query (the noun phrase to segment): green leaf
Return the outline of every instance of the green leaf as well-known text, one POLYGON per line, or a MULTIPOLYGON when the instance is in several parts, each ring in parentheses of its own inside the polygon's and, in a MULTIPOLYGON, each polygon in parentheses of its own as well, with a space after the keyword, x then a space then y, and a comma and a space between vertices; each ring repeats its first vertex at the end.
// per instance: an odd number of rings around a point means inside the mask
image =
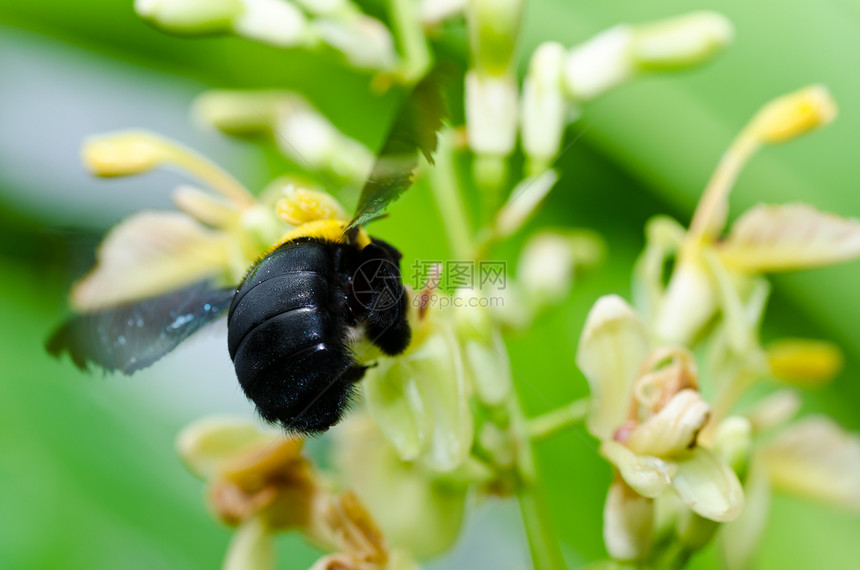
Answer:
POLYGON ((439 65, 420 81, 407 98, 397 116, 360 196, 355 215, 347 230, 380 218, 387 206, 402 195, 412 184, 414 171, 418 164, 418 150, 430 163, 437 146, 437 133, 441 129, 447 110, 442 89, 452 75, 451 66, 439 65))

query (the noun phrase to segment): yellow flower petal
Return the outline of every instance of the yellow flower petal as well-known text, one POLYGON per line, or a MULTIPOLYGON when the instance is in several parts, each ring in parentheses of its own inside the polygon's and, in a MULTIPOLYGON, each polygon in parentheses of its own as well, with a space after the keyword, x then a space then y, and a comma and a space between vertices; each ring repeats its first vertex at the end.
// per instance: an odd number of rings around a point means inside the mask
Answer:
POLYGON ((806 204, 790 204, 778 206, 760 205, 746 212, 733 226, 729 236, 719 247, 720 258, 727 267, 744 272, 763 272, 802 269, 839 263, 860 257, 860 220, 845 218, 819 211, 806 204))
POLYGON ((743 509, 744 500, 742 487, 736 475, 728 465, 713 452, 702 447, 697 447, 685 458, 677 462, 678 470, 672 480, 672 485, 686 504, 696 513, 707 519, 724 522, 737 518, 743 509))
POLYGON ((817 386, 829 382, 842 370, 844 359, 842 352, 835 344, 829 342, 806 339, 782 339, 770 344, 767 348, 767 355, 772 374, 779 379, 792 384, 803 387, 817 386))
POLYGON ((278 432, 261 428, 250 419, 230 416, 214 416, 197 421, 182 429, 176 441, 177 452, 191 471, 200 478, 207 479, 213 477, 229 462, 251 450, 266 445, 279 436, 278 432))
POLYGON ((848 433, 828 418, 821 416, 811 416, 791 425, 764 448, 762 455, 775 488, 807 496, 856 511, 860 511, 860 436, 848 433))
POLYGON ((610 295, 599 298, 589 313, 579 345, 576 360, 578 365, 588 380, 591 393, 591 408, 586 422, 589 430, 596 437, 603 440, 612 438, 616 429, 624 422, 628 411, 633 383, 648 353, 649 347, 647 332, 644 325, 625 301, 618 296, 610 295))
POLYGON ((643 558, 649 550, 653 528, 654 516, 654 502, 637 494, 623 482, 614 482, 610 488, 604 509, 604 518, 603 535, 607 550, 612 558, 619 560, 635 560, 643 558))
POLYGON ((676 470, 675 464, 655 457, 638 455, 622 444, 612 440, 606 440, 601 443, 600 453, 610 461, 618 470, 623 479, 631 488, 644 497, 653 498, 658 496, 668 488, 676 470))
POLYGON ((85 312, 159 295, 203 279, 222 277, 227 270, 227 257, 228 237, 224 234, 208 230, 184 214, 172 212, 143 212, 131 216, 112 229, 100 246, 97 255, 97 263, 91 271, 73 287, 71 294, 71 305, 76 311, 85 312))

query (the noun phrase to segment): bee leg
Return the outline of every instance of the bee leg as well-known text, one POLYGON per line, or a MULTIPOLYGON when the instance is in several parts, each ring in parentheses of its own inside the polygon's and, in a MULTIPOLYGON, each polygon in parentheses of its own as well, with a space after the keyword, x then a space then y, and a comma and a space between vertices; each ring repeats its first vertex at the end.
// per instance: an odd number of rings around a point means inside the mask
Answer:
POLYGON ((398 263, 400 255, 393 247, 377 239, 362 250, 358 268, 353 279, 353 294, 351 300, 355 306, 357 314, 362 314, 365 331, 369 340, 387 354, 395 355, 404 351, 410 340, 410 328, 406 320, 407 302, 398 263))

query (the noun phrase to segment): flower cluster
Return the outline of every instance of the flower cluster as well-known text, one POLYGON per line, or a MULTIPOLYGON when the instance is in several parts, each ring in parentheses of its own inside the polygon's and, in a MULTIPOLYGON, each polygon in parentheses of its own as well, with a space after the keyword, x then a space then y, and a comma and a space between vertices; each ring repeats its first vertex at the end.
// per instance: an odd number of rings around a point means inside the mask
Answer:
POLYGON ((757 335, 770 287, 760 273, 821 266, 860 257, 860 222, 820 212, 808 205, 758 206, 739 217, 726 237, 720 236, 728 214, 727 195, 744 162, 763 144, 783 142, 832 121, 836 106, 825 89, 815 85, 772 101, 758 112, 725 154, 701 200, 689 230, 664 217, 649 222, 647 245, 636 270, 634 288, 644 321, 620 297, 604 297, 595 304, 586 323, 577 360, 591 387, 591 407, 586 421, 590 432, 601 441, 601 453, 613 464, 618 475, 607 497, 604 527, 607 548, 614 559, 670 563, 685 560, 709 541, 723 521, 722 546, 730 568, 747 567, 766 519, 767 493, 771 486, 799 492, 856 509, 860 483, 860 439, 845 433, 829 419, 812 417, 784 427, 799 405, 794 395, 777 394, 745 414, 735 412, 737 402, 755 384, 770 376, 799 385, 823 382, 837 373, 842 359, 837 347, 821 341, 786 339, 764 349, 757 335), (691 348, 706 356, 706 370, 698 371, 691 348), (710 403, 700 394, 700 376, 707 378, 710 403), (671 259, 675 263, 664 288, 664 268, 671 259))
MULTIPOLYGON (((535 569, 564 569, 564 557, 546 514, 533 448, 537 441, 582 420, 613 468, 603 520, 606 549, 614 562, 679 568, 718 533, 731 568, 747 566, 764 523, 770 488, 792 490, 860 511, 860 441, 822 416, 789 422, 799 406, 796 394, 779 392, 744 410, 736 404, 750 387, 770 377, 799 386, 824 382, 838 372, 842 353, 828 342, 789 338, 766 347, 758 339, 770 286, 762 273, 821 266, 860 257, 860 222, 822 213, 807 205, 758 206, 743 214, 723 236, 728 216, 728 194, 744 163, 761 147, 785 141, 832 121, 837 109, 826 90, 815 85, 765 105, 731 145, 707 187, 689 228, 662 216, 648 222, 646 247, 634 271, 634 307, 618 296, 600 297, 587 317, 575 357, 588 382, 590 396, 539 418, 526 418, 516 392, 504 332, 528 331, 539 311, 566 298, 580 269, 595 265, 605 253, 602 240, 591 232, 542 230, 526 239, 506 303, 492 307, 472 303, 431 305, 441 269, 436 266, 423 289, 407 289, 411 343, 400 356, 386 357, 363 339, 350 339, 352 353, 368 370, 361 384, 362 402, 332 435, 328 461, 304 452, 302 440, 237 418, 211 418, 191 425, 177 438, 180 457, 208 486, 207 502, 217 518, 237 530, 225 560, 226 569, 266 570, 274 567, 273 536, 295 530, 326 553, 312 570, 410 570, 419 559, 448 551, 460 535, 470 500, 490 496, 519 499, 535 569)), ((390 27, 347 0, 137 0, 136 12, 159 29, 182 34, 230 33, 283 48, 333 48, 350 67, 375 72, 375 88, 420 81, 434 57, 433 36, 446 22, 463 20, 469 58, 460 105, 466 124, 442 128, 433 168, 421 170, 443 215, 452 255, 475 262, 524 228, 561 176, 551 166, 563 148, 564 130, 587 103, 637 75, 700 64, 717 55, 732 39, 732 25, 720 14, 700 12, 646 24, 616 26, 572 48, 548 41, 533 51, 523 80, 517 76, 517 51, 523 5, 521 1, 388 2, 390 27), (469 213, 458 170, 464 162, 471 168, 484 209, 480 216, 469 213), (508 173, 519 137, 526 166, 510 186, 508 173), (487 223, 481 232, 471 227, 478 217, 487 223)), ((145 212, 123 221, 104 239, 95 268, 74 286, 71 301, 82 313, 154 297, 206 279, 230 287, 273 245, 297 235, 319 235, 333 227, 342 234, 349 216, 338 199, 291 173, 255 193, 203 157, 157 135, 135 131, 94 138, 83 147, 84 162, 94 174, 107 177, 133 175, 163 166, 179 167, 212 190, 183 185, 172 195, 179 212, 145 212)), ((282 90, 250 92, 224 90, 202 94, 194 104, 194 115, 227 135, 267 137, 300 169, 326 173, 347 187, 365 181, 374 161, 370 150, 341 131, 300 94, 282 90)), ((486 294, 481 290, 452 292, 452 297, 486 294)))

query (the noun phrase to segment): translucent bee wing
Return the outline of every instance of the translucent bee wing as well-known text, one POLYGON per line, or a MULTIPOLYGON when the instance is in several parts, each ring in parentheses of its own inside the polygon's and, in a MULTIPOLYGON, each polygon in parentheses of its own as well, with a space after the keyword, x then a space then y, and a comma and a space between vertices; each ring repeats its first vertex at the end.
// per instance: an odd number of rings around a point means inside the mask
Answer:
POLYGON ((443 84, 448 82, 449 71, 436 66, 422 81, 417 84, 404 103, 377 158, 370 175, 362 190, 354 217, 346 231, 381 217, 387 205, 397 199, 412 183, 414 171, 418 164, 418 150, 422 153, 429 162, 433 162, 432 155, 437 145, 437 133, 441 129, 447 110, 443 94, 443 84))
POLYGON ((173 292, 135 302, 77 315, 62 325, 49 339, 46 346, 48 351, 56 357, 67 351, 76 365, 83 370, 88 370, 90 361, 109 371, 118 371, 128 374, 149 366, 172 350, 180 343, 206 324, 225 314, 235 293, 235 288, 216 288, 207 280, 173 292))

